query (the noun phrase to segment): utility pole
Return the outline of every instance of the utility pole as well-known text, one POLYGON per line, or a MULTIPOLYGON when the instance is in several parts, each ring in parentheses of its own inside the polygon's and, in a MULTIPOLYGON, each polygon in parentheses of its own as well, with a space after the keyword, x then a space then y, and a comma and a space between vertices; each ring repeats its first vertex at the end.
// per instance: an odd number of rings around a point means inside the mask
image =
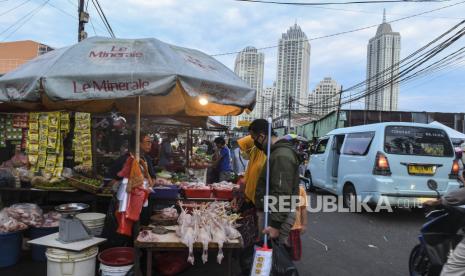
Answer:
POLYGON ((87 34, 85 31, 85 24, 89 22, 89 15, 88 13, 84 11, 84 0, 79 0, 78 13, 78 20, 79 18, 78 25, 78 42, 79 42, 84 39, 87 38, 87 34))
POLYGON ((287 132, 289 135, 291 128, 291 115, 292 101, 292 97, 289 93, 288 102, 288 123, 287 132))
POLYGON ((339 97, 337 113, 336 118, 335 129, 337 129, 338 128, 338 124, 340 115, 341 103, 343 88, 342 84, 341 87, 339 94, 339 97))

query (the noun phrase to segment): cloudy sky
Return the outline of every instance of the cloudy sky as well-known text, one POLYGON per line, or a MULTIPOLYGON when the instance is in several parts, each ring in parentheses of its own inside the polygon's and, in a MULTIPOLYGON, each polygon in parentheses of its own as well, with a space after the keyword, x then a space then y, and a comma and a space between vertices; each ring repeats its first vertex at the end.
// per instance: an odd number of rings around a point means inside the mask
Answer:
MULTIPOLYGON (((155 37, 166 42, 201 50, 209 54, 217 54, 238 51, 248 46, 265 47, 276 45, 283 32, 296 22, 310 39, 317 37, 381 23, 383 8, 386 8, 388 21, 461 2, 462 1, 445 1, 437 3, 409 3, 354 5, 315 7, 291 6, 238 2, 231 0, 99 0, 117 37, 126 38, 155 37)), ((0 0, 0 41, 10 41, 30 39, 56 47, 66 46, 75 43, 77 38, 77 0, 0 0), (22 3, 26 3, 11 12, 5 12, 22 3), (28 14, 32 17, 19 20, 28 14), (37 8, 47 2, 41 9, 37 8)), ((331 76, 346 88, 366 79, 366 53, 367 42, 377 32, 375 27, 366 30, 319 40, 311 40, 310 90, 326 76, 331 76)), ((400 110, 458 112, 465 112, 465 62, 444 71, 421 78, 401 86, 400 95, 400 110)), ((392 23, 393 30, 401 33, 402 41, 401 57, 405 57, 465 18, 465 3, 438 11, 398 22, 392 23)), ((265 86, 271 85, 275 79, 277 49, 273 48, 262 50, 265 54, 265 86)), ((88 8, 92 24, 85 25, 89 36, 109 36, 90 1, 88 8)), ((233 68, 235 54, 216 57, 229 68, 233 68)), ((465 45, 465 38, 461 38, 447 53, 465 45)), ((352 108, 363 108, 362 102, 352 104, 352 108)), ((318 2, 315 0, 304 0, 300 2, 318 2)))

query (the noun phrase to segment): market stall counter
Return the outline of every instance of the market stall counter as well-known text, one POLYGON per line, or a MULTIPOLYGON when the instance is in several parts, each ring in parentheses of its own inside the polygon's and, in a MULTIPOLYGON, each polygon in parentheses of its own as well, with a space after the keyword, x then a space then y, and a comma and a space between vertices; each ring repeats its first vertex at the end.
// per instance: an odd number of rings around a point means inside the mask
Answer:
MULTIPOLYGON (((146 275, 152 275, 152 268, 153 252, 160 252, 185 251, 189 248, 183 244, 180 238, 175 233, 171 232, 163 235, 156 235, 159 239, 159 241, 153 242, 145 242, 135 241, 134 246, 136 250, 135 267, 136 275, 141 276, 140 258, 142 249, 146 251, 146 275)), ((225 256, 227 268, 227 276, 232 275, 232 255, 234 250, 238 250, 243 248, 239 239, 235 239, 224 244, 223 248, 225 256)), ((210 252, 218 252, 218 244, 211 242, 207 245, 210 252)), ((193 248, 197 251, 201 251, 203 247, 202 243, 196 241, 193 248)))

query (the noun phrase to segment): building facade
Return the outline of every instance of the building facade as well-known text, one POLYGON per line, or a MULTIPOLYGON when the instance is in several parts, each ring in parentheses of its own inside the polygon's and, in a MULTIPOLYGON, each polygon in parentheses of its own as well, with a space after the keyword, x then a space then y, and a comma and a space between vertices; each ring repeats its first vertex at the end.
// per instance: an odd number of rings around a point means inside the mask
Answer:
POLYGON ((274 117, 279 117, 289 112, 289 106, 292 113, 303 113, 307 111, 305 106, 308 98, 308 86, 310 67, 310 59, 311 47, 305 34, 296 23, 284 33, 279 41, 277 65, 276 90, 274 117))
POLYGON ((261 114, 261 118, 265 118, 272 117, 273 115, 273 110, 275 106, 276 88, 276 86, 272 86, 270 87, 266 87, 263 91, 261 99, 262 100, 256 103, 260 105, 260 109, 262 110, 261 114))
POLYGON ((399 92, 399 84, 397 78, 399 75, 399 68, 398 64, 400 60, 401 38, 399 32, 393 32, 390 24, 386 23, 385 12, 383 18, 383 23, 378 27, 376 36, 370 39, 367 49, 367 91, 368 95, 365 99, 365 109, 370 110, 395 111, 398 109, 399 92))
POLYGON ((17 67, 30 60, 38 56, 46 53, 54 49, 44 44, 29 40, 25 41, 21 41, 9 42, 0 43, 0 75, 2 75, 17 68, 17 67))
POLYGON ((408 111, 391 111, 349 110, 342 109, 340 112, 334 111, 319 119, 300 125, 296 129, 296 133, 311 140, 325 136, 328 133, 336 128, 348 127, 385 122, 397 122, 416 123, 429 124, 435 121, 445 125, 458 131, 459 132, 465 133, 465 113, 424 112, 408 111))
MULTIPOLYGON (((258 102, 262 96, 263 89, 264 69, 264 54, 257 51, 257 49, 249 46, 242 50, 236 57, 234 71, 237 75, 254 89, 256 90, 257 99, 255 100, 258 102)), ((252 121, 256 118, 260 117, 262 113, 261 107, 258 103, 254 109, 250 114, 246 114, 246 113, 239 115, 238 121, 252 121)))
POLYGON ((319 116, 323 116, 335 110, 337 110, 339 101, 339 95, 341 88, 339 84, 334 80, 330 77, 325 77, 316 87, 313 92, 309 94, 309 98, 308 103, 309 104, 308 113, 314 114, 319 116))
POLYGON ((219 122, 220 120, 220 124, 221 124, 228 127, 229 129, 233 129, 233 128, 237 127, 237 122, 238 116, 221 116, 219 122))

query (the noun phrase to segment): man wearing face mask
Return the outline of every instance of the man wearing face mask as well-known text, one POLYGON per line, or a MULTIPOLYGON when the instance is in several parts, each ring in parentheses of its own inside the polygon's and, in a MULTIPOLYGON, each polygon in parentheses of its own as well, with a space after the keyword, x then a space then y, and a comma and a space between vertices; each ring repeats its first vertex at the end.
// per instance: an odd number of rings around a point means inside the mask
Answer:
MULTIPOLYGON (((289 246, 288 239, 289 233, 295 221, 295 212, 291 212, 290 203, 290 196, 295 196, 299 195, 299 159, 291 143, 285 139, 279 139, 274 135, 268 138, 268 122, 263 119, 258 119, 253 121, 249 128, 250 133, 254 141, 255 146, 260 149, 266 154, 267 152, 268 139, 271 139, 271 144, 269 160, 270 167, 269 190, 269 196, 275 198, 280 203, 280 197, 284 197, 288 203, 286 207, 278 204, 274 206, 277 210, 283 212, 270 212, 268 226, 260 232, 269 235, 270 238, 276 239, 282 244, 289 246), (284 210, 279 210, 281 206, 284 210)), ((255 197, 255 204, 258 211, 259 222, 258 224, 259 228, 264 227, 264 204, 266 188, 266 170, 265 166, 261 173, 256 190, 255 197)))

